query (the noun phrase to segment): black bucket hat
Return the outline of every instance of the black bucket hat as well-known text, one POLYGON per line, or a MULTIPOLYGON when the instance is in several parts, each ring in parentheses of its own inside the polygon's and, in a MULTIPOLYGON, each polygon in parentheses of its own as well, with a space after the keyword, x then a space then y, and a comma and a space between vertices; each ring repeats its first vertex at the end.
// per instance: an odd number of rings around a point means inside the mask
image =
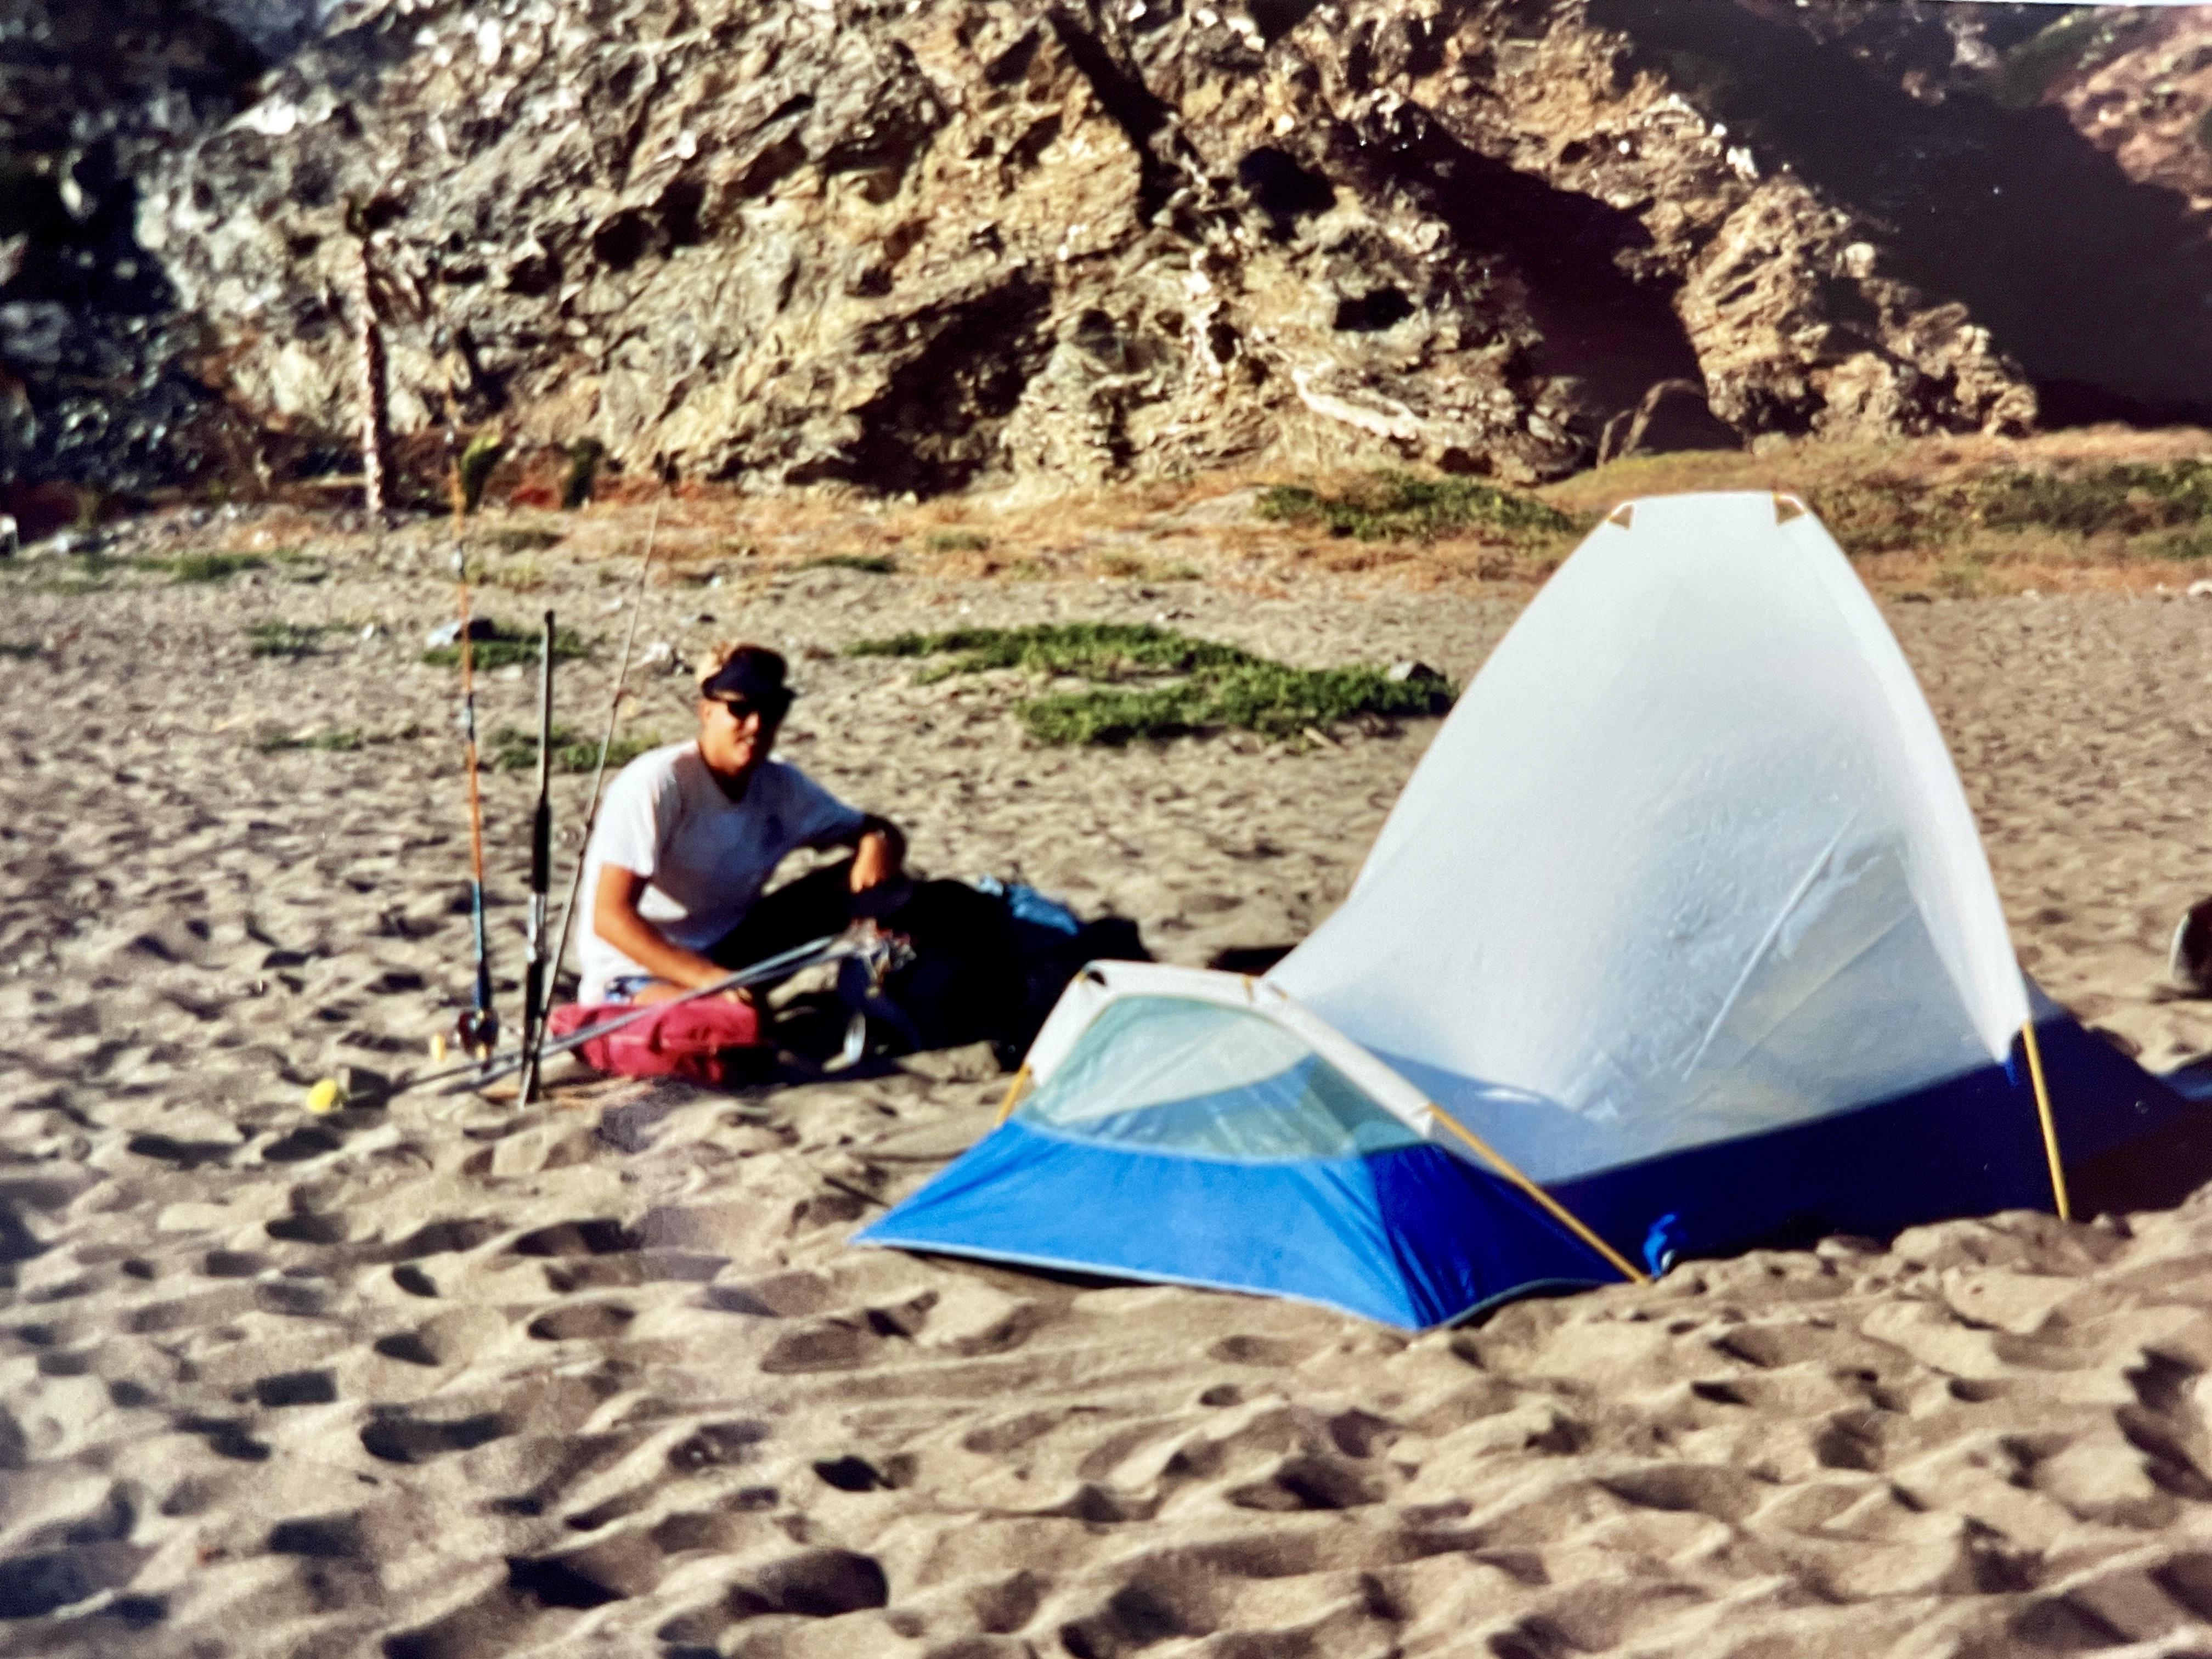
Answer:
POLYGON ((704 699, 728 703, 745 703, 759 710, 764 720, 779 721, 787 712, 797 693, 787 683, 787 664, 781 654, 763 646, 741 645, 732 650, 720 665, 701 678, 700 694, 704 699))

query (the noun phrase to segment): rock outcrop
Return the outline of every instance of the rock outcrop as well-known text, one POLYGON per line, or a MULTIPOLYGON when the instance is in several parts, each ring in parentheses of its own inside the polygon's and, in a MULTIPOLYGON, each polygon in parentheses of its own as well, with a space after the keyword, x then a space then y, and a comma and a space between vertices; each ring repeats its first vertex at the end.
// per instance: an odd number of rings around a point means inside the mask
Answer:
POLYGON ((395 424, 423 435, 498 421, 524 441, 600 441, 621 465, 776 487, 827 481, 921 494, 1025 475, 1076 482, 1236 463, 1303 464, 1394 456, 1526 481, 1568 471, 1628 438, 1719 443, 1775 430, 1849 435, 2023 428, 2057 396, 2065 415, 2187 407, 2176 385, 2212 363, 2200 295, 2205 228, 2172 191, 2130 180, 2051 102, 1984 95, 2038 36, 2029 8, 1790 7, 1771 0, 1251 0, 1235 7, 1158 0, 202 0, 201 29, 276 67, 222 82, 236 110, 199 110, 137 167, 137 237, 167 307, 205 331, 202 376, 307 465, 340 464, 355 426, 360 240, 367 240, 386 330, 395 424), (2132 241, 2086 267, 2125 278, 2135 316, 2101 319, 2034 254, 2085 240, 2033 201, 2038 167, 2130 210, 2132 241), (2031 130, 2041 146, 2024 162, 2004 148, 2031 130))
POLYGON ((234 111, 264 61, 252 46, 221 22, 157 0, 11 0, 0 12, 0 480, 63 477, 103 487, 130 489, 183 476, 216 439, 204 421, 210 403, 204 380, 185 365, 203 336, 178 304, 163 268, 136 240, 137 190, 160 156, 234 111))

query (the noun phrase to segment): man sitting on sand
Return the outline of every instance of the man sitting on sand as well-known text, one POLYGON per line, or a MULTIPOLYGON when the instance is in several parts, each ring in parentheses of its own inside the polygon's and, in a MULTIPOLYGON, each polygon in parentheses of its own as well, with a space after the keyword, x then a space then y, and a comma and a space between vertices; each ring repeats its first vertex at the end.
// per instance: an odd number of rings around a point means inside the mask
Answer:
POLYGON ((792 766, 768 758, 793 697, 783 657, 765 647, 739 645, 720 648, 701 675, 696 738, 652 750, 629 764, 607 790, 587 850, 584 886, 590 908, 580 945, 583 1003, 660 1001, 810 939, 841 932, 855 914, 872 913, 900 882, 905 838, 893 824, 844 804, 792 766), (780 863, 796 849, 852 846, 853 857, 762 896, 780 863))

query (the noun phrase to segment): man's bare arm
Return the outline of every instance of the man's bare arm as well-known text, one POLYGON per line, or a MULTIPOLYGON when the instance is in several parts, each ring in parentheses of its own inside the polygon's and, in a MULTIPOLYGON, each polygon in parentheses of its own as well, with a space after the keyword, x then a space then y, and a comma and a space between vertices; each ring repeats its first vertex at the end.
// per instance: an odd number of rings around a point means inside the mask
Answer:
POLYGON ((594 896, 593 923, 598 937, 659 979, 684 989, 696 988, 724 976, 727 971, 707 957, 674 945, 638 912, 638 901, 647 884, 647 878, 626 869, 610 865, 601 868, 594 896))

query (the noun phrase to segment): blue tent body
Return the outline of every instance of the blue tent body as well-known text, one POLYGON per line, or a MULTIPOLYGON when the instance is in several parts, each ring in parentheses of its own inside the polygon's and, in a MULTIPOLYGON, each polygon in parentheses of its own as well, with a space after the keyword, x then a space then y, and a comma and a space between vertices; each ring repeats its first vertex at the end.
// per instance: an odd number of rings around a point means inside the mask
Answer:
MULTIPOLYGON (((1015 1115, 859 1237, 862 1242, 1037 1267, 1296 1297, 1412 1330, 1449 1323, 1513 1296, 1618 1281, 1620 1274, 1510 1182, 1433 1143, 1328 1158, 1244 1160, 1112 1145, 1038 1125, 1015 1115)), ((2051 1206, 2051 1188, 2028 1082, 2019 1065, 1985 1068, 1923 1091, 1801 1124, 1617 1168, 1552 1188, 1566 1208, 1632 1260, 1656 1271, 1674 1257, 1713 1256, 1759 1245, 1802 1246, 1833 1233, 1881 1237, 1925 1221, 2051 1206)), ((2172 1182, 2212 1175, 2212 1088, 2202 1079, 2172 1086, 2054 1009, 2037 1026, 2075 1208, 2083 1213, 2173 1200, 2172 1182)))
POLYGON ((1563 1230, 1516 1188, 1437 1146, 1424 1145, 1332 1158, 1246 1163, 1103 1147, 1010 1121, 964 1155, 926 1189, 864 1231, 863 1240, 1036 1266, 1126 1275, 1133 1279, 1276 1294, 1322 1304, 1414 1330, 1448 1322, 1501 1295, 1540 1285, 1581 1285, 1616 1276, 1594 1252, 1563 1230), (1102 1214, 1122 1218, 1102 1228, 1102 1214))
POLYGON ((1957 777, 1910 670, 1838 550, 1800 505, 1764 495, 1661 498, 1622 509, 1565 564, 1484 666, 1409 782, 1344 906, 1264 980, 1150 964, 1097 963, 1069 988, 1028 1058, 1034 1090, 979 1144, 859 1236, 868 1243, 1310 1300, 1405 1328, 1428 1328, 1528 1291, 1607 1283, 1676 1259, 2053 1203, 2054 1187, 2021 1032, 2033 1014, 2057 1139, 2077 1211, 2158 1202, 2212 1170, 2201 1079, 2155 1078, 2025 985, 1957 777))

